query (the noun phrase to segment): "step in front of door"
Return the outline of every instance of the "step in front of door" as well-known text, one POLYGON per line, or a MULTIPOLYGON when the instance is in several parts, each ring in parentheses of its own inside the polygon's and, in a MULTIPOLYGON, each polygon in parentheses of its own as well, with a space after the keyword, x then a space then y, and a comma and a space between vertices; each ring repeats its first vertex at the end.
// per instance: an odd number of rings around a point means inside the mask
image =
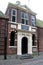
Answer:
POLYGON ((25 54, 18 56, 18 58, 23 59, 28 59, 33 58, 33 56, 29 54, 25 54))

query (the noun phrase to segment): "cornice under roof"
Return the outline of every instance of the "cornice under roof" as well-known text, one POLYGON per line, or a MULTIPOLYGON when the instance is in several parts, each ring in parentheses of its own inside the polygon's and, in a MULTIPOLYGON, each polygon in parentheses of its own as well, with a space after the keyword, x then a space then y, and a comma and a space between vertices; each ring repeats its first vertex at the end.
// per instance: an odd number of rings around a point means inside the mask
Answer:
POLYGON ((28 12, 34 15, 36 15, 36 13, 35 13, 29 8, 25 5, 19 5, 10 3, 9 2, 8 7, 14 7, 21 10, 28 12))

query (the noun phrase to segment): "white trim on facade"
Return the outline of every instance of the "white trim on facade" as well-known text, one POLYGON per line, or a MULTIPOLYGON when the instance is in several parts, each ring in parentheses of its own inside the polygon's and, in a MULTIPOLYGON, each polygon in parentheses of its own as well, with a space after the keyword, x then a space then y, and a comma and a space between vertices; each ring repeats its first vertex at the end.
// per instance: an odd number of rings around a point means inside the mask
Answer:
POLYGON ((12 9, 11 12, 11 22, 14 23, 18 22, 17 21, 17 11, 16 9, 12 9), (16 17, 16 21, 14 22, 12 20, 12 16, 15 16, 16 17), (13 15, 13 10, 15 10, 16 11, 16 15, 13 15))
POLYGON ((17 48, 17 46, 9 46, 9 48, 17 48))
POLYGON ((31 46, 36 48, 38 46, 31 46))

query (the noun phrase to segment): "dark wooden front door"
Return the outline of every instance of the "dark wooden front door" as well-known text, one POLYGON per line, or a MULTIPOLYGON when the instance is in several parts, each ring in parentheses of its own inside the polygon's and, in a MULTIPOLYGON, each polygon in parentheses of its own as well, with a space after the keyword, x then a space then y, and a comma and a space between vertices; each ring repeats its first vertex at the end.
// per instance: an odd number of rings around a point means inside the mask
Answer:
POLYGON ((25 37, 23 37, 22 40, 22 54, 27 54, 28 49, 27 51, 28 48, 28 44, 27 46, 28 42, 28 39, 25 37))

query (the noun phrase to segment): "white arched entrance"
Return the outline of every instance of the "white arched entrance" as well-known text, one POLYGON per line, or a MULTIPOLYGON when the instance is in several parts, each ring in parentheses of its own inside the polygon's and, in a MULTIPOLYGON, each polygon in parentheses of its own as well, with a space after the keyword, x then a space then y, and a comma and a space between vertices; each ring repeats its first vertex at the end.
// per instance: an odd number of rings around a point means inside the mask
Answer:
POLYGON ((32 54, 32 34, 24 32, 19 31, 18 33, 17 42, 17 55, 28 54, 32 54))

